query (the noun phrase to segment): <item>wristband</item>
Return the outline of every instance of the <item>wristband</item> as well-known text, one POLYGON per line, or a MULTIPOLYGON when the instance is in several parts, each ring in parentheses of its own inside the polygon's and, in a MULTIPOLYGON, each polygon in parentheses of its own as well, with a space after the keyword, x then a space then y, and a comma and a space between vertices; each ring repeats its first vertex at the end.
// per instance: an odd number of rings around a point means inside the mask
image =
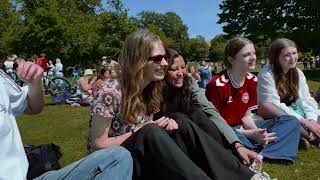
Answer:
POLYGON ((236 149, 237 150, 241 147, 245 147, 245 146, 241 144, 237 146, 236 149))

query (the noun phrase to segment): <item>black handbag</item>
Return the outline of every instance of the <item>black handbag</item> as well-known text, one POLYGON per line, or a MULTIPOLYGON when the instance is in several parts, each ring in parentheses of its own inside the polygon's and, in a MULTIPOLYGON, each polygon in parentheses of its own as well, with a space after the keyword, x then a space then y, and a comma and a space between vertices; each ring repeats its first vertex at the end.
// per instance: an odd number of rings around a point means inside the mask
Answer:
POLYGON ((39 176, 48 171, 53 170, 57 170, 61 168, 60 163, 59 165, 59 160, 62 156, 62 153, 60 147, 52 143, 51 144, 31 145, 24 145, 25 152, 28 159, 29 165, 27 176, 27 179, 33 179, 39 176))

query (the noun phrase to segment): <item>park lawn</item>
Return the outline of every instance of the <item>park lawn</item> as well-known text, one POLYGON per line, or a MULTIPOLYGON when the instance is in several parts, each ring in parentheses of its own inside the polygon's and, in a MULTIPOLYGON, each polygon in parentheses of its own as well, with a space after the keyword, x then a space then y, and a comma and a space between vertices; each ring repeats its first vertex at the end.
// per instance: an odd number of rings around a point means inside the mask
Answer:
MULTIPOLYGON (((72 107, 68 105, 55 105, 51 106, 45 106, 44 111, 38 115, 31 116, 29 115, 24 115, 17 118, 17 121, 24 144, 32 144, 55 143, 61 147, 64 155, 60 161, 63 166, 75 161, 85 156, 86 154, 86 145, 88 129, 89 107, 72 107)), ((320 180, 320 149, 312 148, 311 150, 305 151, 300 150, 295 164, 290 166, 276 165, 264 164, 263 169, 270 174, 273 178, 293 180, 293 179, 316 180, 320 180)), ((308 81, 311 90, 315 91, 320 85, 320 80, 316 78, 308 81)))

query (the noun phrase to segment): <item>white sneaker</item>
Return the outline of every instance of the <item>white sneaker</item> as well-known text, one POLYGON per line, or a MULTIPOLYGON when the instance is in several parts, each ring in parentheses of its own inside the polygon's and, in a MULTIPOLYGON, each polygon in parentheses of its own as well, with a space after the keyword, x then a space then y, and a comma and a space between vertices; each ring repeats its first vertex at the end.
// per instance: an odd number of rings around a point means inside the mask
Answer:
MULTIPOLYGON (((249 167, 250 170, 256 173, 260 173, 260 172, 262 168, 263 167, 260 167, 257 161, 258 160, 254 160, 253 162, 249 167)), ((263 157, 263 156, 259 154, 257 155, 262 161, 263 157)))

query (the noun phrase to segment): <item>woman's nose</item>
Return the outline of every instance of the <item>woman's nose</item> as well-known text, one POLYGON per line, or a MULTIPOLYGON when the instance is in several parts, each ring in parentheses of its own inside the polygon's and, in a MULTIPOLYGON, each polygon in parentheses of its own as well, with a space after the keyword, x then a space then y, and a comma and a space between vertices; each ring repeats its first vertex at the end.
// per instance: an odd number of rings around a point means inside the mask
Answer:
POLYGON ((167 60, 164 58, 163 57, 160 63, 161 66, 168 66, 167 60))

